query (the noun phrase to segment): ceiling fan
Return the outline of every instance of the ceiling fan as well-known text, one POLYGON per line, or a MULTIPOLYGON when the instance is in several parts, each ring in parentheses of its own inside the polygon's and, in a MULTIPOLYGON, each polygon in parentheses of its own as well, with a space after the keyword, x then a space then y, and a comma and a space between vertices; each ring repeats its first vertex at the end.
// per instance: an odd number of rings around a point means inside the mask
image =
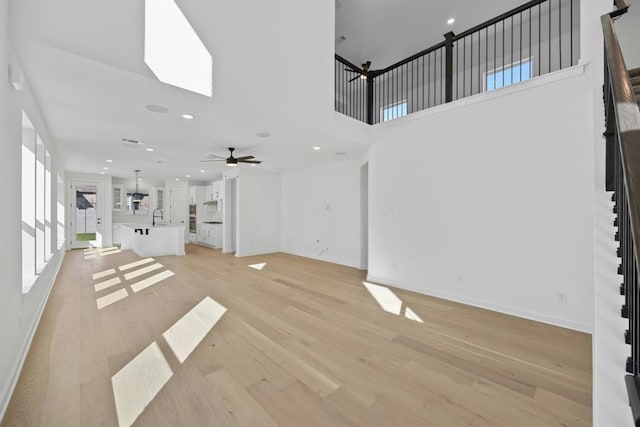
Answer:
POLYGON ((228 149, 230 152, 230 156, 227 158, 215 155, 209 154, 210 159, 205 160, 201 160, 201 162, 206 162, 225 161, 227 166, 234 167, 238 166, 239 163, 259 164, 263 162, 256 160, 252 160, 255 156, 244 156, 236 158, 232 155, 235 149, 234 147, 229 147, 228 149))
POLYGON ((362 69, 354 68, 345 68, 345 71, 355 73, 359 74, 358 75, 347 81, 351 82, 359 78, 363 79, 372 78, 379 74, 379 70, 370 70, 371 61, 367 61, 362 64, 362 69))

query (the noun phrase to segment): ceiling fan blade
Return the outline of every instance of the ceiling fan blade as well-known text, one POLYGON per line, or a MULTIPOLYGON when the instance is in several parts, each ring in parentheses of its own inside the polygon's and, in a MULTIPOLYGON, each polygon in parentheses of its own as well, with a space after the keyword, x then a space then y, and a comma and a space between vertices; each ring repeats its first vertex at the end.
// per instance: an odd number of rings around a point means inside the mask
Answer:
POLYGON ((238 161, 245 160, 249 160, 254 158, 254 156, 244 156, 236 158, 236 160, 240 160, 238 161))
POLYGON ((238 159, 237 158, 238 162, 243 163, 257 164, 261 164, 262 162, 263 161, 251 160, 242 160, 238 159))
POLYGON ((211 162, 224 161, 227 159, 210 159, 206 160, 202 160, 199 162, 211 162))
POLYGON ((360 78, 361 78, 361 74, 359 75, 358 75, 347 81, 350 82, 351 82, 360 78))
POLYGON ((207 157, 212 157, 220 159, 225 159, 227 158, 211 154, 207 154, 207 157))
POLYGON ((344 70, 349 72, 356 73, 360 74, 362 72, 348 68, 345 68, 344 70))

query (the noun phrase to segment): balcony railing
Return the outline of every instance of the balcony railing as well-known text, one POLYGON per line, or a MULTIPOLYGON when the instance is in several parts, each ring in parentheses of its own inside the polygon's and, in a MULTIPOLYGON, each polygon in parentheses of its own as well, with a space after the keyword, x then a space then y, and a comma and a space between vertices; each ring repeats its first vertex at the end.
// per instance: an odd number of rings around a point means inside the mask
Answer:
POLYGON ((381 70, 366 70, 335 54, 335 110, 351 117, 369 124, 375 124, 480 93, 504 87, 577 64, 579 56, 579 0, 534 0, 457 35, 452 32, 445 34, 443 41, 381 70))

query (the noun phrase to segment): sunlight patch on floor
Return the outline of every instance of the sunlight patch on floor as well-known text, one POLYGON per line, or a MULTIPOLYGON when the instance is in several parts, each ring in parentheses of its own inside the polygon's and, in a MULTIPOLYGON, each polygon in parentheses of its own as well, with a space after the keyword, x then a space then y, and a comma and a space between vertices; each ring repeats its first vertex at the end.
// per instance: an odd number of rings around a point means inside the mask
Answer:
POLYGON ((116 273, 115 269, 111 268, 112 269, 105 270, 101 272, 95 273, 92 275, 92 279, 95 280, 103 278, 111 275, 116 274, 116 273))
POLYGON ((129 296, 129 294, 126 289, 123 288, 114 292, 101 297, 96 300, 98 310, 99 310, 121 300, 129 296))
POLYGON ((384 311, 397 315, 402 315, 408 319, 423 323, 423 320, 410 308, 403 304, 403 302, 390 288, 380 285, 372 284, 364 281, 363 284, 379 305, 384 311))
POLYGON ((198 345, 213 328, 227 310, 226 308, 211 298, 206 297, 165 332, 163 336, 173 351, 178 360, 183 363, 198 345))
POLYGON ((266 265, 266 263, 256 263, 258 264, 254 264, 247 266, 249 267, 258 270, 262 270, 266 265))
POLYGON ((123 282, 121 280, 119 277, 116 277, 96 284, 95 283, 94 288, 95 292, 99 292, 110 287, 115 286, 123 282))
POLYGON ((127 264, 118 267, 119 271, 124 271, 155 261, 153 258, 147 258, 127 264))
POLYGON ((120 427, 131 426, 148 405, 172 376, 173 372, 155 340, 154 342, 133 359, 111 378, 118 421, 120 427))
POLYGON ((175 274, 170 270, 166 270, 142 280, 131 285, 131 289, 136 293, 146 288, 156 284, 169 277, 173 276, 175 274))
POLYGON ((163 267, 162 264, 157 263, 143 268, 138 269, 124 275, 125 279, 128 280, 135 278, 150 272, 153 271, 157 270, 163 267))

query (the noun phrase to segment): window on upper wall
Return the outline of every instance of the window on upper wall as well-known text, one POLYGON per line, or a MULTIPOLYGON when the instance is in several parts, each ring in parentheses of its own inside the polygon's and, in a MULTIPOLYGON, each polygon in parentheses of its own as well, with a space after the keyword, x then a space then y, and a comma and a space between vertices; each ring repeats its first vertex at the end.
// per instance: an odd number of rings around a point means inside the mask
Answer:
POLYGON ((532 75, 532 61, 527 59, 507 65, 503 67, 492 70, 485 73, 485 87, 486 91, 490 91, 524 81, 531 79, 532 75))
POLYGON ((53 229, 52 224, 53 212, 51 171, 52 173, 51 157, 44 143, 36 131, 30 118, 23 112, 22 117, 21 191, 22 244, 22 282, 23 292, 28 292, 40 273, 43 271, 53 252, 52 247, 53 229))
POLYGON ((407 108, 408 104, 406 100, 400 102, 383 107, 381 113, 381 121, 383 122, 396 119, 407 115, 407 108))
POLYGON ((65 239, 65 195, 64 180, 61 174, 57 174, 57 217, 56 215, 57 223, 57 249, 61 249, 63 247, 65 239))

